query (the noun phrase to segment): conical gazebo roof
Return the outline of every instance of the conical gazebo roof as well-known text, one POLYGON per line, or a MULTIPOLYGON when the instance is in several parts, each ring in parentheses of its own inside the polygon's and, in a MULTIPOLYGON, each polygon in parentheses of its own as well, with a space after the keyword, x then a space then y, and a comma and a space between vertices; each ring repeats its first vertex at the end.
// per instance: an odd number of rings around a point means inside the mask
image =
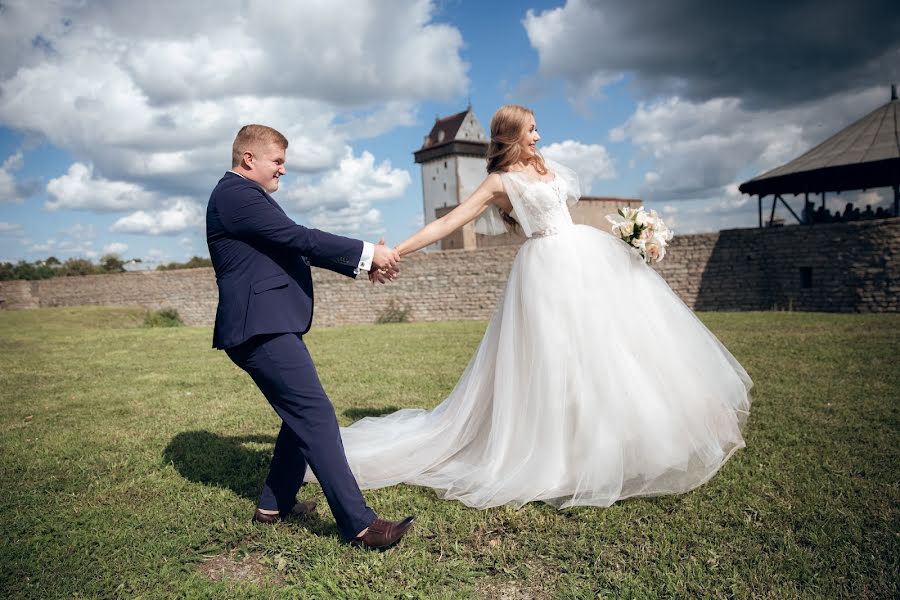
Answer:
POLYGON ((797 158, 739 185, 739 189, 742 193, 762 196, 771 195, 834 192, 896 186, 900 183, 900 102, 897 98, 896 90, 892 85, 892 98, 890 102, 876 109, 797 158))

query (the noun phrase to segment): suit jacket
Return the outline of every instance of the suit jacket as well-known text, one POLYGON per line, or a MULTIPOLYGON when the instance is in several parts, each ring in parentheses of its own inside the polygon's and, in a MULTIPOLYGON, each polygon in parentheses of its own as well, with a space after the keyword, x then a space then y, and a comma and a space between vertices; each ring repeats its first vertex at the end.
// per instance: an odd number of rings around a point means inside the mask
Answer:
POLYGON ((222 178, 211 193, 206 214, 207 243, 215 272, 219 295, 213 338, 213 347, 222 349, 237 346, 255 335, 290 332, 305 333, 310 328, 313 312, 313 288, 310 265, 329 269, 351 277, 356 277, 364 242, 301 226, 293 222, 260 185, 229 171, 222 178))

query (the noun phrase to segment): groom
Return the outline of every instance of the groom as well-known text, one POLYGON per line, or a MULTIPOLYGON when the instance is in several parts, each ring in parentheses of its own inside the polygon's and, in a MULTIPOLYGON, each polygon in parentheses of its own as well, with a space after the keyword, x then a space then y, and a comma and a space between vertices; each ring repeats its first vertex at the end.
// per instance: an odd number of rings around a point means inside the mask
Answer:
POLYGON ((308 465, 318 479, 343 537, 353 545, 381 549, 394 545, 413 524, 413 516, 398 522, 382 520, 366 504, 345 457, 334 409, 322 388, 302 336, 310 329, 313 310, 313 292, 310 266, 322 267, 354 278, 361 270, 370 271, 370 279, 381 281, 395 274, 399 256, 394 249, 307 228, 293 222, 269 194, 278 190, 279 179, 285 172, 285 157, 288 141, 280 132, 262 125, 247 125, 239 130, 232 147, 232 169, 225 174, 211 193, 206 216, 207 242, 220 293, 212 346, 225 350, 232 361, 248 373, 283 421, 254 521, 271 523, 289 515, 310 512, 315 506, 312 502, 298 503, 296 497, 308 465))

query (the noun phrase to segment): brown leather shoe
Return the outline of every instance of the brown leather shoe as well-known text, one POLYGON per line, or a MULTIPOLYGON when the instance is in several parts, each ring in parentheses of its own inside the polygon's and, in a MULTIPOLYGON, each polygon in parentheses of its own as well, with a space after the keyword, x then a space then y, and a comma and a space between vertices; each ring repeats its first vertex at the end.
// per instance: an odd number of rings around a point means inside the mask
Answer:
POLYGON ((285 511, 275 514, 267 514, 262 512, 257 508, 252 519, 253 522, 267 524, 272 524, 289 517, 301 517, 306 516, 314 512, 316 507, 316 502, 311 500, 306 501, 298 501, 290 511, 285 511))
POLYGON ((385 550, 395 545, 413 524, 416 517, 410 516, 401 521, 389 521, 378 518, 371 524, 363 535, 354 538, 349 542, 353 546, 360 546, 367 549, 385 550))

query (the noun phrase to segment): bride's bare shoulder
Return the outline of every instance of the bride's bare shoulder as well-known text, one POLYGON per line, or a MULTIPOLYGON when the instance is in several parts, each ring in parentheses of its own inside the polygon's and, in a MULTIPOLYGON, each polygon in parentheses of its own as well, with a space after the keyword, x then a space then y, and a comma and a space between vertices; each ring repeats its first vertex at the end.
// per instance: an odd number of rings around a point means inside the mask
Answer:
POLYGON ((502 179, 501 177, 502 173, 498 171, 495 171, 488 174, 484 181, 482 185, 483 185, 488 189, 495 192, 503 192, 503 186, 502 179))

